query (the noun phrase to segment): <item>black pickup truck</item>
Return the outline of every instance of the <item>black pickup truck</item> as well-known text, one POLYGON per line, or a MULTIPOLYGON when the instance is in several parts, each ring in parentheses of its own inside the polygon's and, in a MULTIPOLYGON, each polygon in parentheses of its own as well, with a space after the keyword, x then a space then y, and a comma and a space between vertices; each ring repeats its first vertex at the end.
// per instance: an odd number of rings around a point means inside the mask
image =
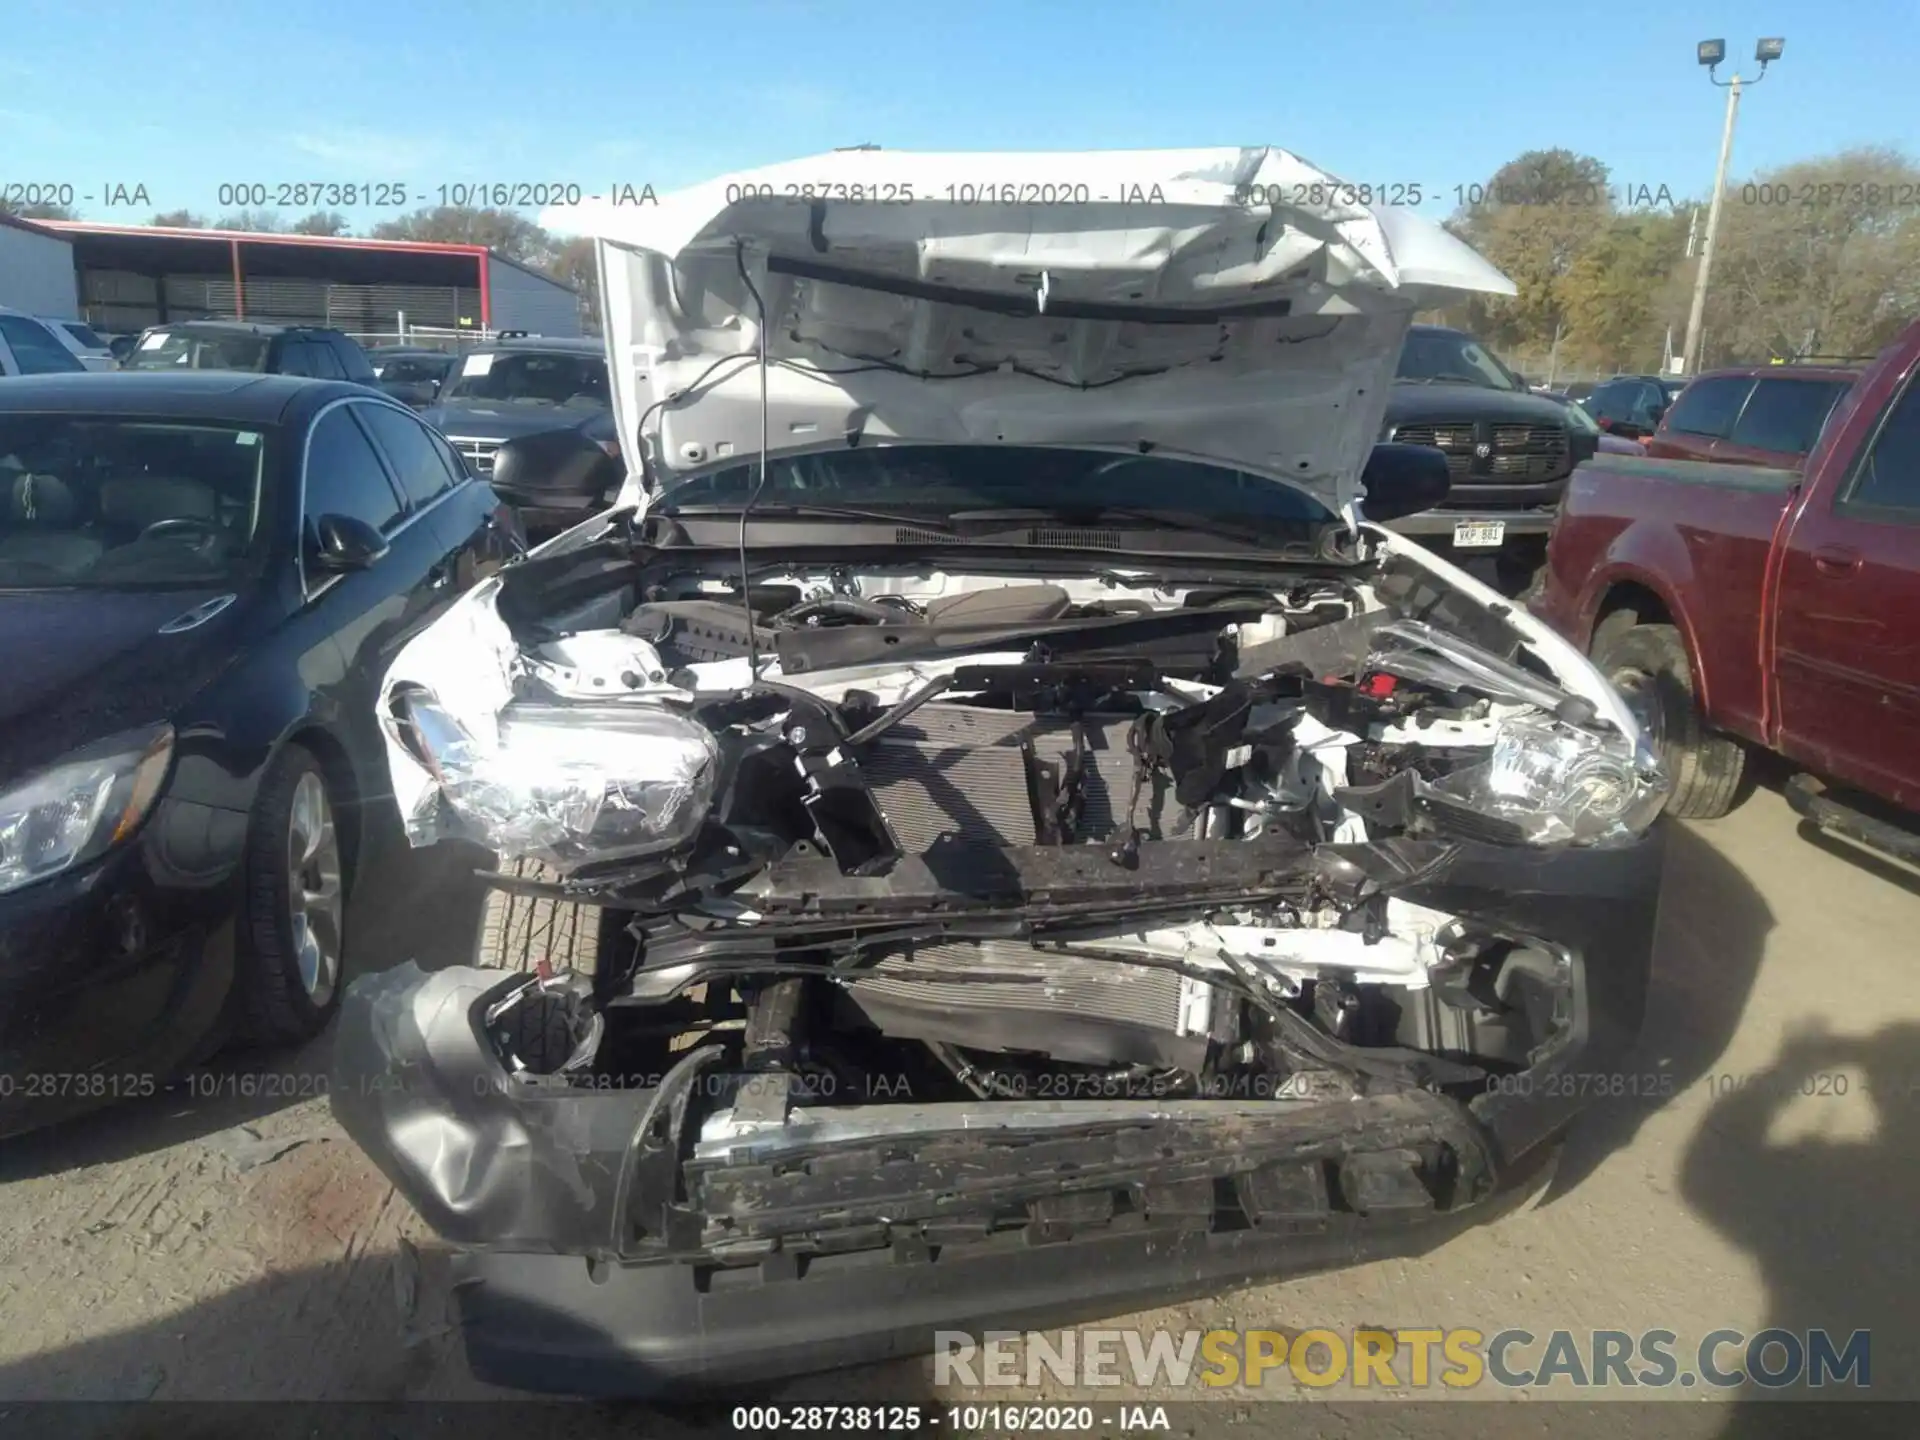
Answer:
POLYGON ((1391 528, 1414 537, 1510 595, 1526 589, 1544 564, 1547 535, 1572 468, 1599 449, 1600 429, 1581 407, 1538 393, 1467 332, 1434 325, 1414 325, 1404 343, 1381 439, 1437 448, 1446 454, 1453 489, 1437 509, 1394 522, 1391 528))

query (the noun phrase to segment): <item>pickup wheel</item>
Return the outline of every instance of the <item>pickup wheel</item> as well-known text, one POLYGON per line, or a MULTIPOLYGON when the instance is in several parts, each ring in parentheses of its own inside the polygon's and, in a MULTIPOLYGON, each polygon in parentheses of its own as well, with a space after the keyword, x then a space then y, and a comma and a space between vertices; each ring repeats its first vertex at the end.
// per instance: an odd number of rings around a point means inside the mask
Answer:
POLYGON ((1709 730, 1703 720, 1684 643, 1675 627, 1662 624, 1635 625, 1596 636, 1593 658, 1642 721, 1674 784, 1665 811, 1680 818, 1708 819, 1722 817, 1732 809, 1745 768, 1746 752, 1737 741, 1709 730))
MULTIPOLYGON (((490 887, 476 946, 474 963, 483 968, 533 971, 542 958, 555 969, 591 974, 598 964, 603 914, 601 907, 531 896, 490 887)), ((532 881, 553 882, 559 873, 538 862, 521 860, 503 866, 503 873, 532 881)))

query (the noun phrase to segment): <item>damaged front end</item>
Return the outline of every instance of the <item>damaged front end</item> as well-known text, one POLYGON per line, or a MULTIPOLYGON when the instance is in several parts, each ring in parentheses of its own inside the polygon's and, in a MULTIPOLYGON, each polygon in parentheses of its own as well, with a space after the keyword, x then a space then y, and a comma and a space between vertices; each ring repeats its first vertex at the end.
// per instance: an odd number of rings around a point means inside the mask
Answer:
POLYGON ((1436 1243, 1510 1204, 1638 1029, 1648 979, 1664 780, 1626 704, 1568 644, 1449 565, 1361 519, 1392 510, 1371 459, 1401 343, 1417 308, 1513 286, 1444 230, 1340 199, 1342 186, 1285 151, 1254 149, 1048 157, 837 154, 602 215, 598 253, 622 453, 640 459, 617 512, 474 587, 399 655, 380 696, 394 790, 414 844, 460 836, 553 877, 498 882, 603 917, 592 963, 370 975, 346 993, 332 1102, 344 1126, 439 1233, 459 1247, 468 1358, 483 1377, 536 1389, 641 1391, 740 1382, 925 1349, 937 1328, 1045 1327, 1436 1243), (1046 178, 1089 174, 1089 204, 966 206, 943 200, 984 170, 1046 178), (910 197, 898 205, 776 198, 833 175, 910 197))
POLYGON ((707 598, 721 569, 585 550, 509 571, 388 688, 395 779, 416 843, 456 834, 550 866, 549 893, 620 917, 593 973, 399 970, 353 986, 342 1015, 334 1103, 343 1123, 463 1259, 469 1352, 483 1372, 521 1386, 568 1389, 719 1383, 853 1361, 923 1345, 938 1326, 1054 1323, 1374 1255, 1419 1251, 1496 1211, 1538 1167, 1641 1019, 1658 883, 1660 776, 1624 709, 1579 656, 1471 581, 1378 531, 1343 565, 1256 587, 953 574, 910 563, 869 573, 761 573, 749 607, 707 598))

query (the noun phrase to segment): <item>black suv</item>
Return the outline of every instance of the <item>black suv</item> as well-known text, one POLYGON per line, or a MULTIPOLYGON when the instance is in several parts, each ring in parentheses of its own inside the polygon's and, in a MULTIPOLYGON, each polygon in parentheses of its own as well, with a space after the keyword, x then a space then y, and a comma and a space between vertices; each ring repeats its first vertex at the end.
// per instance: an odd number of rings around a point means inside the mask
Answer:
POLYGON ((448 437, 478 475, 495 480, 494 489, 515 509, 529 534, 537 539, 590 517, 609 503, 625 474, 612 418, 610 385, 604 347, 600 340, 529 337, 501 338, 467 351, 446 378, 434 403, 422 411, 423 417, 448 437), (543 485, 531 489, 510 474, 494 477, 494 456, 505 441, 554 432, 542 447, 564 453, 568 463, 542 468, 543 485))
POLYGON ((1543 563, 1547 534, 1571 469, 1598 449, 1599 428, 1579 406, 1530 391, 1525 382, 1469 333, 1441 326, 1412 325, 1400 357, 1381 439, 1439 448, 1446 456, 1453 490, 1437 509, 1394 522, 1391 526, 1476 571, 1509 594, 1526 588, 1543 563))
POLYGON ((378 387, 374 370, 360 346, 343 332, 322 327, 288 326, 237 321, 204 320, 164 324, 147 329, 122 364, 122 369, 142 371, 221 370, 282 374, 350 381, 378 387))
POLYGON ((1651 436, 1685 384, 1683 377, 1623 374, 1614 376, 1597 386, 1580 403, 1603 431, 1628 439, 1642 439, 1651 436))

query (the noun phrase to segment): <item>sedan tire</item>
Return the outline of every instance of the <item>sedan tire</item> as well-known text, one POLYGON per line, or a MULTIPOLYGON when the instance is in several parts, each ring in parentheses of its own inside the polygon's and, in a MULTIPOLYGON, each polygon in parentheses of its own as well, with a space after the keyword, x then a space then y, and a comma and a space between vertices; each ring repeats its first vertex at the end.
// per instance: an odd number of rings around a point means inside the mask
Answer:
POLYGON ((264 777, 249 826, 238 961, 238 1033, 243 1040, 258 1045, 291 1045, 307 1040, 324 1028, 337 1008, 344 985, 342 971, 348 874, 333 800, 320 762, 302 746, 288 745, 275 757, 264 777))

